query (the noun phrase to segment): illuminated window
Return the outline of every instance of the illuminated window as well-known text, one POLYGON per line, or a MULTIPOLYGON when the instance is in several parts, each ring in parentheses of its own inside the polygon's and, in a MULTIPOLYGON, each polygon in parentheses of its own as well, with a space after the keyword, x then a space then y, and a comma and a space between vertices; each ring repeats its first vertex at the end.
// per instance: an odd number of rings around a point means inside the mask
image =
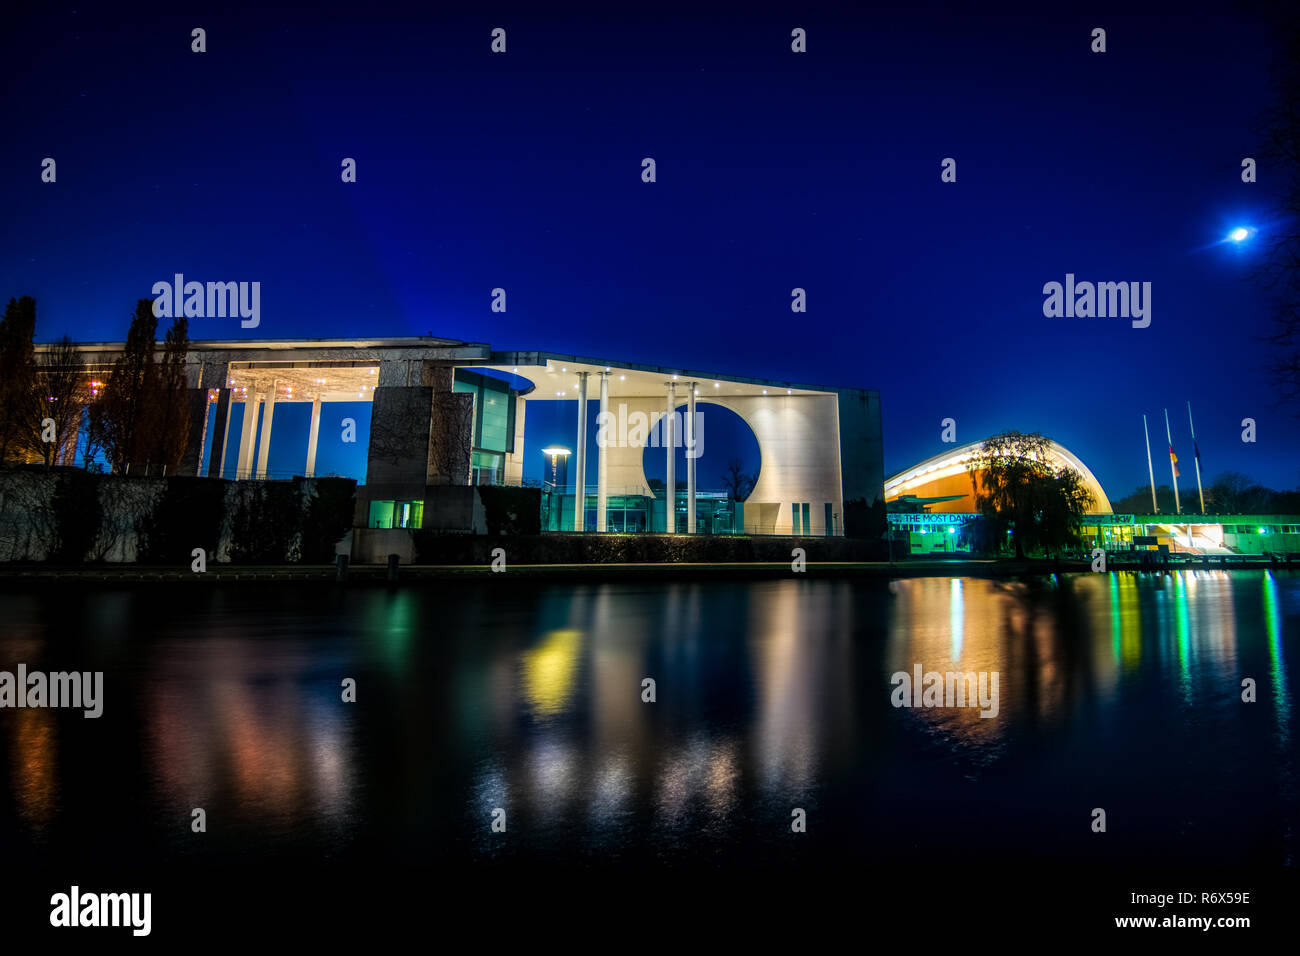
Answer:
POLYGON ((366 527, 372 528, 391 529, 393 525, 395 506, 395 500, 375 500, 370 502, 369 519, 366 527))

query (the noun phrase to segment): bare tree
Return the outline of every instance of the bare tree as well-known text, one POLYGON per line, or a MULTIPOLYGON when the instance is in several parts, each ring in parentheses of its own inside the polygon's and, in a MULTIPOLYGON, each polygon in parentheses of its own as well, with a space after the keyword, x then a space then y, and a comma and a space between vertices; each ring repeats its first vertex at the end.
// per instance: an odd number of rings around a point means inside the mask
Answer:
POLYGON ((1216 476, 1206 488, 1206 492, 1212 503, 1216 512, 1220 514, 1249 514, 1264 513, 1271 510, 1277 493, 1263 486, 1244 474, 1232 471, 1225 471, 1216 476))
POLYGON ((75 449, 80 428, 83 406, 88 397, 89 390, 84 372, 82 355, 69 338, 65 335, 37 356, 33 430, 41 436, 41 458, 46 466, 71 461, 75 454, 75 449))
POLYGON ((1284 227, 1262 231, 1259 238, 1265 245, 1264 255, 1253 277, 1273 298, 1274 312, 1271 329, 1265 340, 1273 349, 1271 371, 1279 390, 1279 404, 1288 406, 1300 417, 1300 18, 1291 13, 1275 30, 1280 39, 1280 57, 1272 69, 1270 78, 1276 97, 1274 104, 1261 118, 1265 144, 1260 154, 1269 174, 1280 182, 1281 205, 1286 214, 1284 227))
POLYGON ((758 477, 757 473, 745 472, 743 460, 737 458, 733 458, 728 461, 721 479, 724 487, 728 492, 731 499, 740 502, 744 502, 752 492, 758 477))

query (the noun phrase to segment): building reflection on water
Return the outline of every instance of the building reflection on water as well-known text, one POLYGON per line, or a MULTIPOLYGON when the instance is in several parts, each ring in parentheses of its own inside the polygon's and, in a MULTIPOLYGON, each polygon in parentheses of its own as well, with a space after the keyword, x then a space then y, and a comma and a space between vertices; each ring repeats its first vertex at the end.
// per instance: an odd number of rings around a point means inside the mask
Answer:
POLYGON ((8 742, 10 751, 10 788, 19 817, 30 831, 39 835, 54 818, 58 807, 58 739, 54 713, 49 710, 23 709, 5 715, 11 725, 8 742))
MULTIPOLYGON (((1152 753, 1169 753, 1171 728, 1183 727, 1222 761, 1260 762, 1241 724, 1240 680, 1255 675, 1269 728, 1268 765, 1294 799, 1292 692, 1284 647, 1300 603, 1300 578, 1286 573, 1201 571, 1166 574, 1083 574, 1018 581, 943 578, 642 584, 355 591, 329 604, 253 605, 215 589, 210 603, 183 624, 159 627, 152 608, 114 594, 106 605, 123 618, 81 649, 107 671, 108 738, 88 733, 88 721, 47 710, 0 710, 13 828, 34 846, 71 821, 70 789, 105 748, 123 760, 122 792, 148 809, 164 844, 184 841, 191 807, 205 807, 227 840, 254 840, 328 853, 387 828, 393 841, 489 858, 521 846, 615 854, 648 842, 664 852, 699 841, 788 834, 791 807, 804 807, 823 829, 818 807, 859 805, 945 780, 1025 780, 1045 753, 1139 780, 1142 767, 1113 762, 1109 752, 1135 740, 1152 753), (981 718, 979 708, 892 708, 890 674, 922 671, 999 672, 998 715, 981 718), (507 810, 511 841, 496 840, 490 828, 492 809, 507 810), (340 677, 359 676, 358 704, 340 702, 340 677), (655 680, 655 703, 642 701, 646 677, 655 680)), ((13 626, 0 640, 0 667, 41 666, 55 642, 51 613, 30 599, 9 604, 13 626)))
MULTIPOLYGON (((215 640, 195 642, 174 656, 162 655, 157 662, 149 696, 148 743, 158 802, 188 816, 190 807, 231 807, 237 823, 280 830, 319 826, 336 837, 352 813, 356 784, 352 771, 356 764, 349 717, 336 682, 307 682, 300 670, 272 676, 258 660, 258 641, 215 640)), ((306 648, 296 666, 310 671, 310 650, 306 648)))
MULTIPOLYGON (((486 745, 472 789, 475 814, 485 821, 492 808, 511 804, 535 823, 580 817, 596 828, 622 826, 633 806, 650 808, 655 824, 671 831, 687 818, 721 826, 742 816, 742 789, 753 789, 760 799, 810 795, 834 736, 825 732, 831 719, 853 715, 853 671, 841 665, 852 656, 852 593, 795 582, 722 590, 699 585, 671 584, 653 601, 633 600, 611 585, 583 589, 544 601, 544 629, 512 648, 502 648, 483 669, 482 684, 461 686, 482 707, 463 703, 455 709, 464 719, 461 736, 486 745), (655 703, 643 701, 645 678, 654 680, 655 703), (515 702, 508 714, 498 706, 502 700, 515 702)), ((839 734, 841 760, 852 759, 851 732, 839 734)))

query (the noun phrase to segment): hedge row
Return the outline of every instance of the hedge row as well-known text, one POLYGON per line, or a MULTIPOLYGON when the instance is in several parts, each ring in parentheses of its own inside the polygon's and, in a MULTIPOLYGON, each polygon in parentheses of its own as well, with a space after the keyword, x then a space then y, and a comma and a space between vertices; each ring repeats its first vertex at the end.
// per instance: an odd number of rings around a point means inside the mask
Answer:
POLYGON ((506 535, 535 535, 541 533, 541 490, 537 488, 485 485, 476 487, 484 510, 488 534, 493 536, 506 535))
POLYGON ((352 526, 355 481, 339 478, 295 479, 291 482, 230 481, 195 477, 137 477, 95 474, 72 468, 19 468, 0 471, 0 560, 17 562, 190 564, 194 548, 203 548, 209 562, 262 563, 330 563, 336 545, 352 526))
POLYGON ((845 561, 886 560, 887 554, 885 542, 835 537, 815 537, 811 538, 644 534, 586 534, 558 533, 496 537, 415 532, 416 564, 474 564, 490 562, 494 548, 504 548, 509 562, 517 564, 650 563, 702 562, 715 563, 740 562, 789 562, 793 548, 803 548, 808 561, 845 561))

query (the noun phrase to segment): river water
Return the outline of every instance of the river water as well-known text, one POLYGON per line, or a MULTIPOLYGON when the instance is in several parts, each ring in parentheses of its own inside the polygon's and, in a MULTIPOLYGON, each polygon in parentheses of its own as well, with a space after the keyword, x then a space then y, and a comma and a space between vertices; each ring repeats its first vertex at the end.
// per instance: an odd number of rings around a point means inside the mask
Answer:
POLYGON ((124 858, 146 863, 371 860, 505 865, 563 861, 613 865, 657 861, 726 866, 925 858, 928 853, 1049 862, 1293 865, 1297 848, 1296 711, 1300 576, 1282 571, 1189 571, 1172 574, 1065 575, 1014 581, 954 578, 561 584, 499 577, 388 590, 311 585, 166 585, 0 594, 0 670, 104 671, 103 717, 50 709, 0 709, 0 857, 17 862, 124 858), (997 672, 996 716, 974 707, 895 707, 894 673, 997 672), (1254 680, 1256 702, 1242 702, 1243 679, 1254 680), (194 808, 204 810, 207 832, 193 832, 194 808), (345 679, 356 681, 356 701, 343 701, 345 679), (1105 810, 1106 833, 1094 832, 1095 809, 1105 810))

